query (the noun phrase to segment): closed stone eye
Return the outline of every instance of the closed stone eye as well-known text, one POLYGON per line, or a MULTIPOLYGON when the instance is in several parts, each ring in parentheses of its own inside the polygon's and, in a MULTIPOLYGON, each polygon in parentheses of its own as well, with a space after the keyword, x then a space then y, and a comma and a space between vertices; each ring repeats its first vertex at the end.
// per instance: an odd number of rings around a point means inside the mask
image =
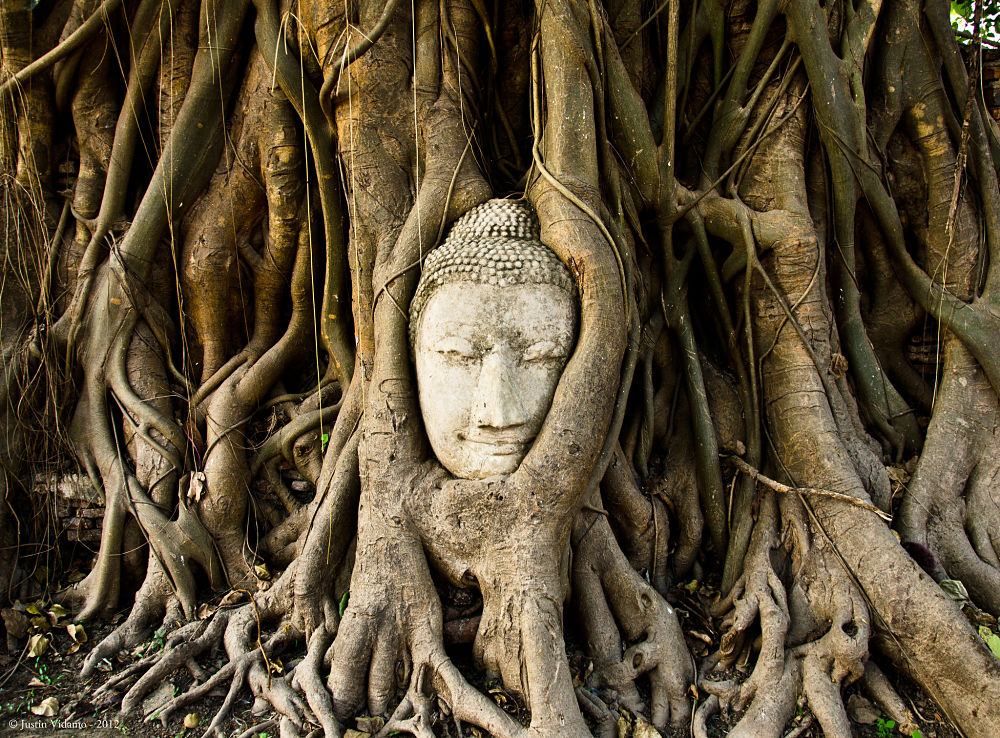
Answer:
POLYGON ((529 346, 524 352, 522 359, 526 362, 536 362, 560 360, 564 358, 565 354, 561 346, 553 341, 540 341, 529 346))
POLYGON ((437 343, 434 347, 435 352, 446 357, 456 359, 473 359, 478 357, 478 353, 473 345, 469 342, 461 338, 455 337, 446 337, 437 343))

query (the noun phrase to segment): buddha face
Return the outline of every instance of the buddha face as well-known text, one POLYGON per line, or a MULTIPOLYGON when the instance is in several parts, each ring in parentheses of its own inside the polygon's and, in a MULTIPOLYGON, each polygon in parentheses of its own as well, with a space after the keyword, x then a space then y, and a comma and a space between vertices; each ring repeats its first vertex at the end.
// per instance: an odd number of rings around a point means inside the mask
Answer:
POLYGON ((433 451, 441 463, 456 477, 474 479, 513 473, 525 457, 548 412, 560 376, 575 341, 575 298, 564 288, 549 284, 516 284, 503 287, 468 281, 440 285, 431 295, 419 317, 414 346, 419 399, 423 419, 433 451))

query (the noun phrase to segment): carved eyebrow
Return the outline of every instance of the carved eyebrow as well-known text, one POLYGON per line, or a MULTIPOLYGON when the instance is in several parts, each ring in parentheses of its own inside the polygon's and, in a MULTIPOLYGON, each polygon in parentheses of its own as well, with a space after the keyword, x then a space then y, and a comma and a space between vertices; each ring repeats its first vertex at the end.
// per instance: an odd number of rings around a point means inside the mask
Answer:
POLYGON ((518 335, 519 341, 522 347, 526 348, 542 341, 550 341, 568 349, 574 342, 574 332, 563 330, 558 326, 549 323, 547 324, 530 326, 528 331, 519 330, 518 335), (540 340, 538 336, 544 336, 540 340))

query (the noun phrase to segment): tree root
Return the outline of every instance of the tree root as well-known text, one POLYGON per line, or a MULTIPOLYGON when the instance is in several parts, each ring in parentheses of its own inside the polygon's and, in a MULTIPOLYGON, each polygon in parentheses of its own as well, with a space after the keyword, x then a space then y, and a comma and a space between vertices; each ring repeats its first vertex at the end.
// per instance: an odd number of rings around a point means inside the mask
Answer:
POLYGON ((591 686, 609 690, 615 699, 634 713, 647 713, 646 707, 636 687, 636 680, 642 675, 649 674, 651 701, 649 712, 653 726, 663 729, 668 723, 675 728, 681 728, 689 718, 687 691, 694 678, 694 668, 675 612, 657 592, 632 569, 615 541, 606 517, 586 511, 579 516, 574 526, 573 601, 585 633, 587 652, 594 661, 594 669, 588 681, 591 686), (630 645, 623 649, 619 626, 630 645))
POLYGON ((167 610, 180 609, 179 604, 173 599, 168 580, 153 558, 146 578, 136 595, 135 603, 127 618, 110 634, 101 641, 88 655, 82 670, 82 676, 86 678, 93 674, 99 663, 121 652, 130 650, 147 639, 151 633, 153 624, 160 618, 165 623, 174 619, 175 613, 167 610), (170 609, 167 603, 172 603, 176 606, 170 609))
MULTIPOLYGON (((724 622, 726 629, 717 659, 722 663, 731 663, 751 625, 759 620, 762 638, 757 661, 749 678, 743 683, 702 681, 702 689, 718 698, 721 708, 745 711, 729 736, 763 738, 782 735, 795 710, 800 692, 828 737, 850 738, 851 730, 839 689, 862 676, 870 631, 868 609, 823 538, 810 541, 798 501, 782 501, 782 510, 791 534, 789 541, 793 574, 790 586, 782 582, 770 562, 773 544, 767 531, 776 521, 777 502, 770 500, 764 502, 745 572, 726 599, 719 603, 719 610, 730 610, 724 622)), ((715 704, 706 702, 698 710, 715 710, 715 704)), ((707 716, 695 721, 704 724, 707 716)))
POLYGON ((949 577, 961 580, 976 603, 994 614, 1000 614, 1000 509, 997 503, 995 482, 1000 474, 1000 437, 996 432, 1000 403, 985 375, 965 348, 952 336, 945 343, 944 372, 936 408, 928 433, 925 449, 902 501, 896 520, 901 538, 916 559, 923 552, 929 552, 917 559, 923 567, 939 579, 944 571, 949 577))

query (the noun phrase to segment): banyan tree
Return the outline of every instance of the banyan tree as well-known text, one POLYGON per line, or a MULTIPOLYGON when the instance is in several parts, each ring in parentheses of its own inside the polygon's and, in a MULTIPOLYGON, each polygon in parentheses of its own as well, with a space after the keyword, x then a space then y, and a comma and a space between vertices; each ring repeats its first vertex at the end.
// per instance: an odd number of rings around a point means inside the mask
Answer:
POLYGON ((88 654, 82 672, 131 714, 169 673, 188 669, 196 681, 159 712, 163 721, 220 687, 229 693, 207 731, 220 734, 238 694, 247 687, 280 715, 282 735, 342 736, 360 714, 385 718, 379 735, 608 736, 627 712, 667 732, 777 738, 805 710, 829 737, 852 735, 843 691, 859 683, 905 731, 918 727, 895 676, 908 676, 967 737, 994 736, 1000 723, 1000 665, 968 616, 995 624, 1000 607, 1000 132, 983 99, 981 45, 960 46, 941 0, 343 0, 4 0, 0 6, 0 163, 4 244, 0 337, 4 390, 0 569, 8 602, 27 592, 44 562, 51 596, 83 623, 128 613, 88 654), (41 480, 77 474, 103 504, 100 544, 82 581, 63 585, 58 521, 41 480), (96 668, 148 639, 160 631, 166 647, 105 674, 96 668), (222 645, 228 658, 212 671, 198 661, 222 645))

